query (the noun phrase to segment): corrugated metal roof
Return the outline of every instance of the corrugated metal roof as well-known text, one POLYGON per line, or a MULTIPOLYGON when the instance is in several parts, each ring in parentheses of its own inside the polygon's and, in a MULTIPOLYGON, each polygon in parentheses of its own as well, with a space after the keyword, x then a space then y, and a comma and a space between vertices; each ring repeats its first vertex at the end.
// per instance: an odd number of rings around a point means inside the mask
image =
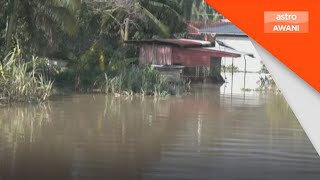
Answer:
POLYGON ((215 26, 211 27, 204 28, 200 29, 200 33, 213 33, 222 36, 222 35, 237 36, 247 36, 243 31, 233 24, 231 23, 222 23, 220 24, 216 24, 215 26))
POLYGON ((255 57, 254 54, 246 52, 236 50, 236 49, 221 41, 216 40, 218 41, 216 41, 219 46, 219 47, 216 48, 227 50, 225 51, 234 52, 240 54, 244 56, 248 56, 253 58, 255 57))
POLYGON ((154 39, 150 40, 143 40, 131 41, 127 41, 124 43, 143 44, 159 44, 175 46, 184 48, 195 47, 208 47, 212 46, 211 42, 207 41, 196 40, 190 39, 154 39))
POLYGON ((156 41, 163 42, 164 42, 178 45, 183 46, 211 46, 211 43, 208 41, 197 40, 189 39, 159 39, 156 41))
POLYGON ((188 24, 193 26, 199 29, 202 29, 210 27, 214 27, 218 25, 227 24, 232 24, 229 22, 224 22, 208 21, 190 21, 188 24))
POLYGON ((241 57, 242 53, 235 50, 219 49, 221 48, 215 47, 204 47, 202 48, 187 48, 190 49, 203 53, 207 55, 210 55, 214 57, 235 57, 233 58, 241 57))
POLYGON ((150 39, 152 40, 126 41, 126 43, 141 44, 156 44, 173 46, 179 48, 184 48, 180 51, 186 50, 183 52, 185 52, 189 51, 195 53, 193 54, 188 54, 191 55, 205 56, 224 57, 242 57, 240 56, 244 54, 243 53, 235 50, 236 49, 228 48, 229 49, 224 48, 222 49, 218 47, 213 47, 212 43, 208 41, 197 40, 189 39, 150 39))

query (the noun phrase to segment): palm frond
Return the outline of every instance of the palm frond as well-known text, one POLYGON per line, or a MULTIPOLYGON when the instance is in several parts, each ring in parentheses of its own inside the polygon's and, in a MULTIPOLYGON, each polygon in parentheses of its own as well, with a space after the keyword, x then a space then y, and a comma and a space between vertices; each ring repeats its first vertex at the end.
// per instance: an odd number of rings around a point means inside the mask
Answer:
POLYGON ((142 10, 143 13, 159 28, 164 35, 169 36, 169 27, 162 23, 157 17, 152 14, 149 10, 142 6, 141 5, 140 3, 136 3, 136 7, 142 10))
POLYGON ((165 8, 171 12, 175 15, 180 19, 181 18, 181 14, 176 11, 172 6, 159 2, 155 1, 150 1, 150 4, 156 7, 161 8, 165 8))
MULTIPOLYGON (((65 7, 63 7, 67 5, 63 5, 61 0, 52 0, 50 4, 47 0, 44 4, 39 3, 38 6, 38 11, 37 16, 39 17, 43 16, 42 20, 43 19, 51 20, 61 27, 62 30, 70 35, 74 35, 77 31, 78 30, 78 26, 77 21, 73 13, 69 9, 65 7)), ((42 21, 42 23, 46 24, 48 23, 46 23, 42 21)), ((73 1, 80 1, 78 0, 72 0, 73 1)), ((69 1, 67 2, 71 2, 71 0, 67 0, 69 1)))
POLYGON ((50 1, 46 1, 46 3, 54 5, 54 6, 67 8, 69 10, 73 12, 77 11, 81 6, 82 0, 48 0, 50 1))

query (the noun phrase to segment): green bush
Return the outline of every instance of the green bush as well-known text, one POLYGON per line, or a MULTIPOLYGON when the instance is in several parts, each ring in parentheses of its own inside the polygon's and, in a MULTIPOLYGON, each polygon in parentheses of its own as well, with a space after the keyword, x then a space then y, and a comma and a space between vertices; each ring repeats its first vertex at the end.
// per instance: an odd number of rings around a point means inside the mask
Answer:
POLYGON ((227 66, 223 65, 222 68, 223 71, 226 72, 233 72, 231 71, 235 72, 239 72, 239 70, 240 72, 239 67, 230 65, 227 66))

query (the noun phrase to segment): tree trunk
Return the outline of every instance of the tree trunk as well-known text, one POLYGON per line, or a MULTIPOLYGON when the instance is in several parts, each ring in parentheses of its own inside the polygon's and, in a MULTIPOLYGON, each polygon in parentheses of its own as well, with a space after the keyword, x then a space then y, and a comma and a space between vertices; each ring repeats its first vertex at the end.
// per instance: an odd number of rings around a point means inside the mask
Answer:
POLYGON ((9 53, 12 49, 12 40, 14 35, 16 31, 17 23, 17 19, 18 1, 20 0, 11 0, 9 5, 10 9, 9 13, 10 12, 11 12, 9 17, 9 21, 6 33, 6 44, 5 55, 9 53))
POLYGON ((125 20, 125 28, 124 37, 124 41, 127 41, 128 40, 129 32, 129 20, 127 17, 125 20))
POLYGON ((184 0, 182 5, 183 11, 183 15, 186 20, 186 21, 190 21, 191 19, 192 13, 192 9, 194 1, 192 0, 184 0))

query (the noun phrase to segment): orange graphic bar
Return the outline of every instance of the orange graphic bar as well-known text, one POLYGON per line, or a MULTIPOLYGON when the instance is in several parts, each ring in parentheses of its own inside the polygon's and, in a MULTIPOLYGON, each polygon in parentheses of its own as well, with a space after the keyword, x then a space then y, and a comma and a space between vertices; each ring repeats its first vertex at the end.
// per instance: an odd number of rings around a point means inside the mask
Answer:
POLYGON ((270 53, 320 93, 320 63, 319 59, 320 27, 320 0, 302 0, 298 1, 286 0, 229 0, 206 0, 207 3, 237 26, 270 53), (275 15, 280 15, 277 20, 275 15), (294 25, 299 25, 299 27, 295 27, 294 25), (296 15, 296 17, 291 15, 296 15))

